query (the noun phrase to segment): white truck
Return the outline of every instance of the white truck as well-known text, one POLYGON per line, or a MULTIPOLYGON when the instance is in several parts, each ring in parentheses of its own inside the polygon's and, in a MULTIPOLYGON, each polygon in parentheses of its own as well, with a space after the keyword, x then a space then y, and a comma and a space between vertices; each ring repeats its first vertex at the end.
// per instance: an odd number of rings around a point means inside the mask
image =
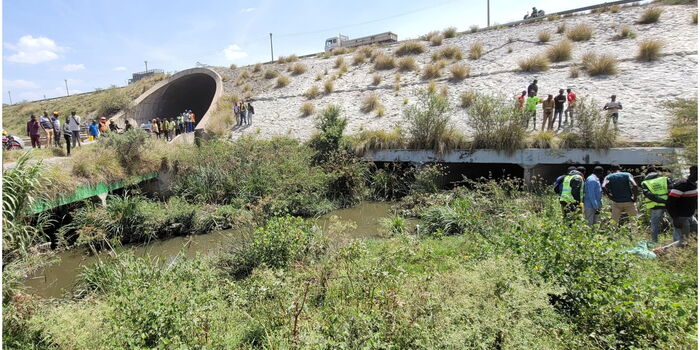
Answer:
POLYGON ((337 37, 328 38, 325 42, 325 52, 328 52, 338 47, 356 47, 364 45, 368 45, 382 43, 392 43, 398 41, 398 36, 391 32, 382 33, 350 40, 347 36, 339 34, 337 37))

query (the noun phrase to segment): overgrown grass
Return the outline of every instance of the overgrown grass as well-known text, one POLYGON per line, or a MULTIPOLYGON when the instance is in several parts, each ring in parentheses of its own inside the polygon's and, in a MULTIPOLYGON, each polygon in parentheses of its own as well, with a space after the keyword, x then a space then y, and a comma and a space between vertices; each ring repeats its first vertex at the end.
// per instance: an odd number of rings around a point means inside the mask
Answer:
POLYGON ((540 72, 549 70, 549 65, 550 63, 546 56, 540 55, 536 55, 522 60, 518 63, 519 67, 522 72, 540 72))
POLYGON ((568 30, 566 34, 568 39, 575 42, 587 41, 591 39, 593 35, 593 28, 589 25, 584 23, 580 23, 568 30))
POLYGON ((377 70, 389 70, 394 68, 395 66, 395 61, 393 57, 381 54, 380 54, 375 57, 374 62, 374 68, 377 70))
POLYGON ((698 134, 697 125, 698 105, 697 96, 690 99, 678 99, 674 101, 666 103, 665 107, 673 113, 673 118, 670 126, 669 145, 675 147, 682 147, 684 150, 683 156, 689 164, 694 164, 697 160, 698 155, 697 148, 698 141, 697 134, 698 134))
POLYGON ((403 57, 399 59, 398 60, 398 68, 400 72, 414 71, 418 69, 414 58, 410 57, 403 57))
POLYGON ((458 82, 463 80, 469 77, 471 69, 466 65, 456 64, 450 67, 451 79, 454 82, 458 82))
POLYGON ((576 65, 571 65, 569 71, 569 78, 578 78, 580 74, 580 70, 578 66, 576 65))
POLYGON ((409 41, 401 44, 399 48, 395 50, 395 55, 399 57, 409 55, 416 55, 424 53, 426 50, 425 46, 421 42, 415 41, 409 41))
POLYGON ((498 96, 476 94, 473 101, 470 102, 467 112, 468 118, 468 122, 473 131, 472 136, 472 149, 493 149, 501 151, 512 152, 525 147, 525 139, 527 135, 527 131, 523 119, 521 111, 516 108, 512 103, 507 103, 508 99, 498 96))
POLYGON ((451 108, 448 103, 446 97, 436 93, 425 91, 421 93, 418 103, 405 108, 403 117, 405 122, 407 133, 407 147, 415 149, 430 149, 439 154, 443 154, 448 151, 453 149, 464 148, 466 145, 466 141, 463 135, 456 131, 452 125, 450 114, 451 108))
POLYGON ((637 57, 635 58, 639 61, 644 61, 648 62, 658 60, 660 56, 663 45, 662 41, 650 39, 649 40, 645 40, 639 43, 637 57))
POLYGON ((617 75, 617 58, 609 54, 597 54, 590 52, 582 56, 582 65, 587 72, 591 76, 600 76, 617 75))
POLYGON ((550 62, 560 62, 567 61, 571 59, 571 55, 572 47, 571 42, 567 40, 561 40, 556 44, 549 47, 546 51, 546 55, 550 62))
POLYGON ((637 23, 642 24, 650 24, 658 22, 663 12, 663 9, 659 7, 653 7, 644 11, 638 20, 637 23))

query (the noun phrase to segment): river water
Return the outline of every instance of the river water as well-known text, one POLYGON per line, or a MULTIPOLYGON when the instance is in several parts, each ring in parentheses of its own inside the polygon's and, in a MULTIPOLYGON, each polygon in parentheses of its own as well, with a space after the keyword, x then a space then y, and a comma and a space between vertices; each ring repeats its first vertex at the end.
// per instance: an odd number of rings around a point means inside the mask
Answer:
MULTIPOLYGON (((84 267, 96 262, 101 259, 108 259, 112 257, 111 252, 105 251, 95 255, 87 255, 85 249, 73 249, 56 254, 60 261, 37 272, 26 280, 25 284, 28 288, 27 292, 43 297, 54 298, 63 296, 71 290, 79 274, 84 267)), ((241 237, 241 233, 233 230, 211 232, 207 234, 172 238, 153 242, 146 244, 129 246, 121 249, 131 250, 135 255, 157 257, 161 261, 168 261, 175 258, 180 254, 186 257, 193 257, 198 254, 210 254, 215 253, 227 245, 233 243, 241 237)), ((347 239, 370 238, 379 238, 382 234, 380 219, 391 216, 391 203, 383 202, 363 202, 354 207, 336 210, 317 219, 317 224, 324 230, 338 222, 344 223, 348 229, 341 234, 337 233, 329 237, 331 243, 347 239)))

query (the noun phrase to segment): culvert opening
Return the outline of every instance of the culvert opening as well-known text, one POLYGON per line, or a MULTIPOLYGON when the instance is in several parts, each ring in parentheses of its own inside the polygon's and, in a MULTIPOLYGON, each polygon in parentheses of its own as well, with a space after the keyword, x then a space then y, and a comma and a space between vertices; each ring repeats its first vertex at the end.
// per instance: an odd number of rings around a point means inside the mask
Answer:
POLYGON ((204 73, 193 73, 181 77, 165 85, 148 96, 129 113, 128 117, 134 119, 139 124, 155 118, 174 118, 186 110, 192 110, 196 118, 196 123, 198 123, 208 110, 212 103, 215 95, 217 86, 216 81, 212 76, 204 73))

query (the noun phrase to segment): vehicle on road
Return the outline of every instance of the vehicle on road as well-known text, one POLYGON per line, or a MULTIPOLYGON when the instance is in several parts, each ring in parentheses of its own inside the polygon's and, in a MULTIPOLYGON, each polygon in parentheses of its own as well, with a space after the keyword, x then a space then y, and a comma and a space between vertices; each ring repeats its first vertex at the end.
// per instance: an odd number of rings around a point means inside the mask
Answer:
POLYGON ((335 48, 342 47, 359 47, 357 46, 385 43, 393 43, 398 41, 398 36, 391 32, 385 32, 383 33, 353 39, 349 39, 349 37, 341 34, 335 37, 329 38, 325 41, 325 52, 329 52, 335 48))

